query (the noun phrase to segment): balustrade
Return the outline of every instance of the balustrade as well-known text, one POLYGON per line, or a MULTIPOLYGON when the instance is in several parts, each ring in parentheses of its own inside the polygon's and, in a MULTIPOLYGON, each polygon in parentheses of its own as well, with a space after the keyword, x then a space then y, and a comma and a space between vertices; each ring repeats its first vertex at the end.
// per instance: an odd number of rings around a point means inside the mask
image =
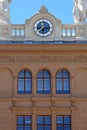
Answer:
MULTIPOLYGON (((62 25, 62 32, 61 36, 64 37, 75 37, 76 35, 76 30, 74 25, 62 25)), ((20 38, 24 38, 25 36, 25 26, 23 25, 12 25, 12 37, 20 38)))
POLYGON ((20 38, 24 38, 25 36, 25 26, 23 25, 12 25, 12 37, 20 38))
POLYGON ((62 37, 75 37, 76 35, 76 30, 74 25, 63 25, 62 28, 62 37))

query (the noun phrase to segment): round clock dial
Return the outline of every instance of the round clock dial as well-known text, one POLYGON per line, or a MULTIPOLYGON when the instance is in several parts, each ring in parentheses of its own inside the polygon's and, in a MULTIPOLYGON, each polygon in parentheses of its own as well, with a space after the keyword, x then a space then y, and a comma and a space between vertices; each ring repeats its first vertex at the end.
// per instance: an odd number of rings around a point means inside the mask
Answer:
POLYGON ((53 29, 52 23, 48 20, 46 19, 41 19, 37 21, 34 26, 34 31, 35 31, 37 35, 42 36, 46 36, 50 35, 53 29))

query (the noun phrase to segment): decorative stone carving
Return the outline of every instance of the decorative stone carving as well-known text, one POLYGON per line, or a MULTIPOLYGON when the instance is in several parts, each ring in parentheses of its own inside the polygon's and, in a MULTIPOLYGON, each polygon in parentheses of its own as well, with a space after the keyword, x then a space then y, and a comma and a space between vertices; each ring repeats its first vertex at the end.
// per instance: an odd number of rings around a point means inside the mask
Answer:
POLYGON ((87 0, 78 0, 78 7, 79 7, 81 11, 87 11, 87 0))
POLYGON ((39 11, 40 13, 45 14, 43 13, 48 13, 48 11, 46 7, 44 6, 43 5, 39 11))
POLYGON ((79 28, 77 29, 78 33, 78 37, 85 37, 85 32, 87 31, 83 28, 79 28))
POLYGON ((9 24, 10 22, 10 1, 12 0, 0 0, 0 24, 9 24))
POLYGON ((11 26, 9 25, 1 25, 0 28, 0 39, 3 39, 4 40, 9 38, 10 40, 11 36, 11 26))
POLYGON ((73 13, 74 23, 78 24, 79 23, 86 23, 87 13, 87 0, 74 0, 74 1, 73 13))
POLYGON ((62 56, 64 55, 58 56, 10 56, 2 55, 4 56, 0 56, 0 64, 3 63, 28 63, 35 62, 33 63, 37 62, 41 62, 45 63, 46 62, 51 62, 49 63, 54 62, 87 62, 87 56, 86 55, 82 55, 72 56, 71 55, 67 56, 62 56))

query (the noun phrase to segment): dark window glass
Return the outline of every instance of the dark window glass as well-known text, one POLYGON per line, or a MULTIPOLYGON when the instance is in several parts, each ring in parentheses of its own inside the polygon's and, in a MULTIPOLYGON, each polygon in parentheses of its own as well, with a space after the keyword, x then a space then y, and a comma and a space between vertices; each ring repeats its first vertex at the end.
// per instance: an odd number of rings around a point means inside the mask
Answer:
POLYGON ((51 120, 50 116, 46 116, 44 117, 45 119, 45 124, 49 124, 50 126, 51 120))
POLYGON ((57 126, 57 130, 63 130, 63 126, 59 125, 57 126))
POLYGON ((71 121, 70 116, 64 116, 64 124, 70 124, 71 121))
POLYGON ((51 76, 49 72, 50 71, 44 70, 42 70, 38 72, 37 79, 37 93, 40 94, 50 94, 51 92, 51 76))
POLYGON ((56 119, 56 130, 71 130, 71 116, 57 116, 56 119))
POLYGON ((51 116, 37 116, 37 130, 51 130, 51 116))
POLYGON ((22 115, 24 116, 18 116, 17 119, 17 130, 32 130, 31 124, 32 126, 31 117, 32 116, 26 116, 22 115))
POLYGON ((23 124, 23 116, 18 116, 18 124, 23 124))
POLYGON ((37 130, 43 130, 43 126, 37 126, 37 130))
POLYGON ((59 94, 69 94, 70 92, 70 77, 69 72, 68 72, 65 70, 59 70, 56 75, 56 93, 59 94))
POLYGON ((32 92, 32 74, 27 70, 23 70, 19 73, 18 78, 18 94, 31 94, 32 92))

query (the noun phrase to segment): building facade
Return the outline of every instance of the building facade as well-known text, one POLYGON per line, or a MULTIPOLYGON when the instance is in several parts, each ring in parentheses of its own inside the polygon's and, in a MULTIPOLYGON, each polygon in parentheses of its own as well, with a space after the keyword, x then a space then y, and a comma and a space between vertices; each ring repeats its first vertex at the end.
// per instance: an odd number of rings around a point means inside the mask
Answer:
POLYGON ((0 25, 0 130, 87 130, 87 24, 80 24, 66 25, 62 24, 61 20, 57 19, 56 17, 49 13, 47 9, 43 6, 39 11, 39 12, 29 19, 27 19, 23 25, 4 24, 0 25))

